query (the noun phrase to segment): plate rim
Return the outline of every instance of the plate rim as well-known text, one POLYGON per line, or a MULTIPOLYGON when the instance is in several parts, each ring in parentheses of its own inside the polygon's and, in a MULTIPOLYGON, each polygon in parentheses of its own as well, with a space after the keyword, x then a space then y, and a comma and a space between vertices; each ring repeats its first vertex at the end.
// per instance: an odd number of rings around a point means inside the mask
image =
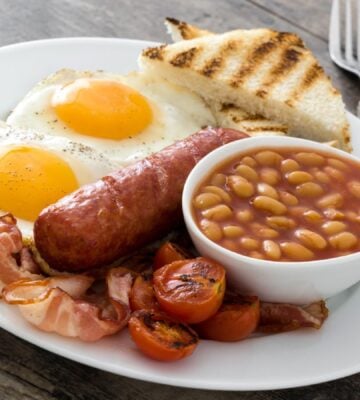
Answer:
MULTIPOLYGON (((283 384, 279 381, 272 384, 255 384, 238 383, 230 383, 222 384, 218 382, 199 380, 189 383, 186 379, 182 378, 163 377, 158 374, 154 375, 148 372, 138 372, 132 369, 128 369, 118 366, 113 368, 100 361, 95 362, 91 357, 88 358, 81 354, 75 357, 70 349, 65 349, 65 354, 60 352, 57 345, 48 344, 48 342, 42 342, 40 338, 31 339, 24 336, 19 336, 13 329, 4 328, 0 322, 0 327, 20 339, 43 350, 48 351, 59 356, 81 364, 87 366, 116 375, 151 383, 194 389, 206 390, 207 391, 216 390, 225 392, 232 391, 259 391, 282 390, 309 386, 333 381, 353 375, 360 372, 360 361, 356 366, 343 369, 341 373, 335 372, 318 376, 300 381, 295 379, 288 380, 283 384)), ((78 341, 76 338, 64 338, 65 340, 78 341)), ((55 335, 57 334, 44 332, 46 334, 55 335)), ((357 290, 360 290, 359 286, 357 290)))
POLYGON ((146 40, 131 38, 121 37, 91 36, 67 36, 65 37, 43 38, 26 41, 17 42, 4 45, 0 47, 0 51, 7 50, 12 47, 21 47, 36 44, 47 44, 51 42, 81 41, 83 40, 96 41, 107 41, 111 42, 112 41, 117 42, 115 41, 124 42, 134 42, 138 44, 152 43, 156 44, 160 44, 163 42, 156 41, 146 40))

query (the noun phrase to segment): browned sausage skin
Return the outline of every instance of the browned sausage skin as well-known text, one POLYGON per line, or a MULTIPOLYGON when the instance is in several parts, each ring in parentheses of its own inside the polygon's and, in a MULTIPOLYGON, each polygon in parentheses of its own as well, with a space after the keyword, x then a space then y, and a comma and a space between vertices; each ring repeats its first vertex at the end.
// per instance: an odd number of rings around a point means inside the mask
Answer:
POLYGON ((101 266, 112 262, 121 256, 131 252, 159 238, 178 225, 181 221, 181 195, 186 178, 197 162, 208 153, 224 144, 246 137, 244 133, 235 130, 218 128, 207 128, 152 155, 130 166, 108 175, 95 183, 87 185, 43 210, 35 223, 34 230, 35 244, 43 258, 55 269, 70 271, 81 271, 101 266))

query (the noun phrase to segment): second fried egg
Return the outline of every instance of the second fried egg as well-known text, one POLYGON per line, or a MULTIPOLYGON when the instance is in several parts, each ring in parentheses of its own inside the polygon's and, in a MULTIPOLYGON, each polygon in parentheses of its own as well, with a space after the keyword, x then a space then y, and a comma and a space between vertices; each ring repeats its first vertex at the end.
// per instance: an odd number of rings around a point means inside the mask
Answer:
POLYGON ((41 134, 34 132, 0 126, 0 215, 11 212, 17 219, 24 237, 32 237, 32 230, 33 224, 42 209, 84 185, 95 181, 107 174, 115 168, 114 164, 94 148, 70 141, 69 139, 41 134))

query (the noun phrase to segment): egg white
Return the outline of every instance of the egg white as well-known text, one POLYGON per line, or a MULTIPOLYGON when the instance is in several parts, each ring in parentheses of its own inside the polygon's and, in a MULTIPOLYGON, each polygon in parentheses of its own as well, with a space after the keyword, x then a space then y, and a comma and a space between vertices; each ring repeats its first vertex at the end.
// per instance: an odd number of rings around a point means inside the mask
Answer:
MULTIPOLYGON (((56 155, 67 163, 73 171, 80 186, 96 181, 116 168, 116 165, 95 148, 79 143, 74 142, 65 137, 53 136, 38 133, 34 131, 22 130, 10 127, 0 125, 0 157, 12 149, 23 146, 36 148, 44 150, 56 155)), ((32 238, 33 223, 22 219, 14 215, 17 219, 20 228, 24 237, 32 238)), ((9 210, 0 210, 0 215, 5 213, 9 210)))
POLYGON ((53 136, 60 136, 96 148, 119 166, 125 166, 135 162, 173 143, 190 135, 206 125, 214 125, 215 121, 213 115, 201 98, 187 89, 175 85, 155 76, 142 73, 134 72, 124 76, 98 71, 94 72, 63 69, 48 77, 35 86, 14 109, 8 118, 7 123, 16 127, 31 129, 53 136), (153 121, 144 131, 137 135, 120 140, 103 139, 80 134, 66 126, 57 116, 51 105, 51 98, 57 89, 79 78, 92 78, 109 80, 122 83, 131 87, 147 98, 152 109, 153 115, 153 121))

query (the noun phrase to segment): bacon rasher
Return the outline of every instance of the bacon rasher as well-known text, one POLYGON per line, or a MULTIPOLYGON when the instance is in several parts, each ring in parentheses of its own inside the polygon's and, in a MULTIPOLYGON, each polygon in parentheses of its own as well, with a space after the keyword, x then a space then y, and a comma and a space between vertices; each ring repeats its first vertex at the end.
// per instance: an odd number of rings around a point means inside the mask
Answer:
POLYGON ((16 225, 16 219, 11 214, 8 214, 0 216, 0 291, 5 285, 21 279, 38 279, 41 277, 40 270, 36 263, 33 260, 29 250, 25 247, 23 247, 21 232, 16 225))
POLYGON ((282 332, 294 330, 303 327, 310 327, 318 329, 321 327, 328 315, 328 310, 324 301, 320 301, 306 306, 300 306, 288 304, 271 303, 261 302, 261 310, 260 323, 258 329, 260 332, 271 333, 282 332))
POLYGON ((102 286, 99 282, 94 282, 94 278, 83 275, 77 275, 50 277, 40 280, 32 280, 26 279, 7 285, 3 292, 3 299, 10 304, 17 305, 26 320, 40 329, 49 332, 55 332, 64 336, 75 337, 85 341, 95 341, 105 336, 114 334, 121 330, 127 323, 130 316, 129 295, 132 283, 132 276, 130 271, 123 268, 113 268, 108 273, 102 286))

